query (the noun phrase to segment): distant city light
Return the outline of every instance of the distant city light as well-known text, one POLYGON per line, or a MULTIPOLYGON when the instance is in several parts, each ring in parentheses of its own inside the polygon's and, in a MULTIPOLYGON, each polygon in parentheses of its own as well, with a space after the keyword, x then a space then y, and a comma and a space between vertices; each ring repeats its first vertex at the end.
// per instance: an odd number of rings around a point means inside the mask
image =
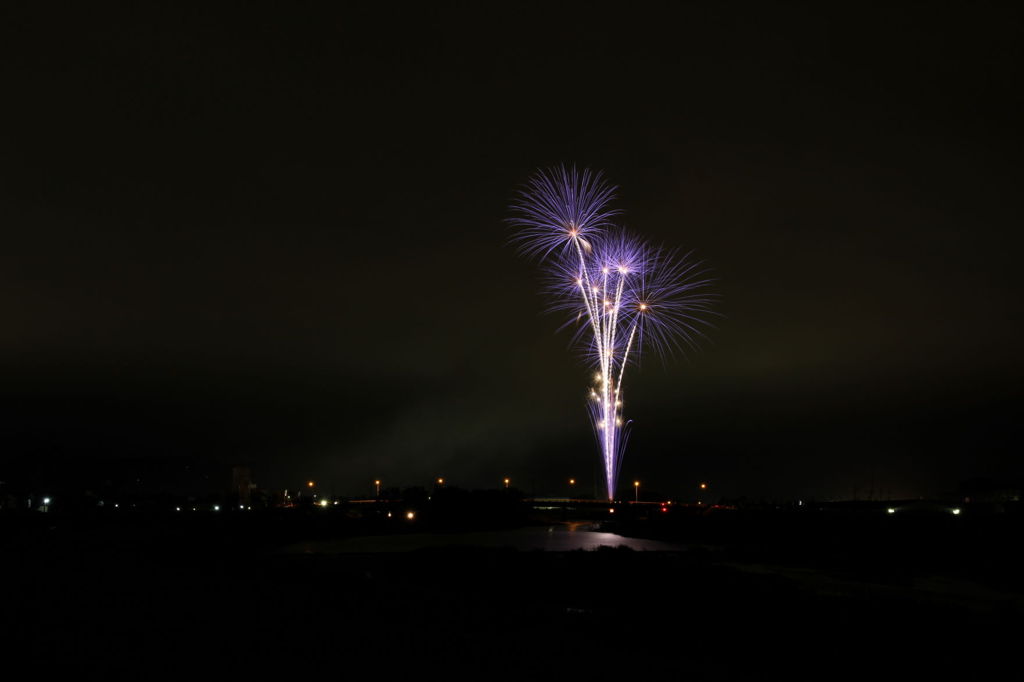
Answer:
POLYGON ((307 486, 310 488, 314 487, 314 481, 311 480, 307 482, 307 486))
POLYGON ((43 500, 43 504, 45 505, 49 505, 51 501, 51 498, 47 497, 44 497, 43 500))
POLYGON ((218 511, 220 510, 220 506, 218 505, 214 505, 213 507, 213 511, 218 511))
POLYGON ((889 514, 893 514, 897 511, 895 510, 897 509, 889 507, 891 508, 887 508, 887 513, 889 514))
POLYGON ((328 500, 324 499, 319 503, 321 507, 326 508, 328 505, 328 500))
POLYGON ((961 509, 959 508, 954 508, 950 511, 955 515, 959 515, 961 513, 961 509))
POLYGON ((615 513, 615 509, 613 508, 609 508, 609 513, 613 514, 615 513))
POLYGON ((176 511, 180 512, 181 510, 181 508, 179 507, 175 507, 176 511))
POLYGON ((701 490, 707 489, 707 483, 703 482, 699 484, 699 486, 701 490))
POLYGON ((409 520, 413 520, 415 517, 415 512, 413 511, 408 511, 406 514, 406 518, 409 520))
POLYGON ((444 483, 444 479, 442 478, 438 478, 437 480, 437 484, 439 485, 443 485, 444 483))

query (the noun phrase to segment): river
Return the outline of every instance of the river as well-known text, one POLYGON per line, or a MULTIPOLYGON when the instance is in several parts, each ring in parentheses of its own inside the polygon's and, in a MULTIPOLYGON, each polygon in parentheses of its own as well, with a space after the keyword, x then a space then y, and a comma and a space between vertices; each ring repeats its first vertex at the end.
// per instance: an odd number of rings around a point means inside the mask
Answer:
POLYGON ((597 525, 590 522, 495 531, 442 533, 399 534, 349 537, 334 540, 301 542, 286 547, 283 551, 287 553, 318 554, 401 552, 429 549, 450 548, 510 548, 527 551, 536 550, 563 552, 579 550, 595 550, 601 546, 615 548, 621 546, 637 551, 682 551, 685 547, 677 543, 627 537, 597 530, 597 525))

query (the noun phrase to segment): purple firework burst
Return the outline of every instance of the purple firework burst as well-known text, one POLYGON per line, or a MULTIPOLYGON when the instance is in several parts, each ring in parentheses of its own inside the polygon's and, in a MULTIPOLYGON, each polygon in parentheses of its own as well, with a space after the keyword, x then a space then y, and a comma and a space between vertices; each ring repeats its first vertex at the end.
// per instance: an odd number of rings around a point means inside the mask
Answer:
POLYGON ((598 173, 560 167, 538 171, 516 197, 509 222, 518 229, 512 240, 525 255, 537 257, 545 264, 546 291, 551 297, 551 310, 566 314, 565 326, 574 330, 573 340, 595 372, 588 398, 588 408, 603 460, 608 498, 613 499, 631 422, 623 420, 623 383, 626 367, 639 359, 644 346, 663 357, 695 349, 704 335, 716 296, 711 291, 707 268, 687 255, 652 247, 637 237, 614 226, 611 219, 620 213, 609 206, 616 190, 598 173))
POLYGON ((524 254, 544 259, 552 254, 581 249, 588 252, 594 240, 600 237, 618 211, 609 207, 616 188, 605 181, 601 173, 593 173, 587 169, 581 172, 574 167, 560 167, 537 172, 518 195, 511 207, 514 222, 520 230, 513 238, 524 254))

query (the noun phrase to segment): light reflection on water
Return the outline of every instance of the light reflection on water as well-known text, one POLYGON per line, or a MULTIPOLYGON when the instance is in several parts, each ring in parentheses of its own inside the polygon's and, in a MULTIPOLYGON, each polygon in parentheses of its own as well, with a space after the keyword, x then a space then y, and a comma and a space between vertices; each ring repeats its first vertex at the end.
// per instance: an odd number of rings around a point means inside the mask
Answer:
POLYGON ((297 543, 284 549, 285 553, 310 553, 314 554, 400 552, 428 549, 463 547, 486 548, 513 548, 519 550, 540 550, 558 552, 581 550, 595 550, 602 546, 615 548, 621 546, 638 551, 681 551, 685 547, 675 543, 627 537, 594 529, 597 525, 589 523, 568 524, 495 531, 364 536, 325 541, 297 543))

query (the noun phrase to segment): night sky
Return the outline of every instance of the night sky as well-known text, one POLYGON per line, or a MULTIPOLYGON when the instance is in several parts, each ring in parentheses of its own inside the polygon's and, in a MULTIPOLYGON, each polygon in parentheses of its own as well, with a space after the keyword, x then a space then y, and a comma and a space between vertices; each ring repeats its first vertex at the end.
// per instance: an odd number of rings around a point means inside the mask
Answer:
POLYGON ((57 469, 103 457, 187 457, 227 465, 247 463, 260 486, 282 488, 312 477, 345 495, 366 492, 374 476, 394 485, 426 484, 438 474, 461 486, 494 486, 507 475, 529 492, 556 493, 569 475, 591 487, 599 459, 583 405, 591 370, 574 358, 539 292, 539 270, 508 247, 507 204, 535 168, 566 162, 603 170, 618 185, 624 224, 660 243, 694 250, 714 271, 722 316, 702 352, 663 363, 649 356, 630 380, 627 415, 635 424, 622 475, 671 495, 689 494, 702 479, 726 496, 932 496, 972 477, 1020 477, 1022 199, 1024 12, 971 5, 957 9, 713 4, 656 11, 624 4, 568 6, 465 3, 414 8, 239 4, 229 11, 49 6, 32 15, 3 9, 0 297, 0 465, 57 469))

